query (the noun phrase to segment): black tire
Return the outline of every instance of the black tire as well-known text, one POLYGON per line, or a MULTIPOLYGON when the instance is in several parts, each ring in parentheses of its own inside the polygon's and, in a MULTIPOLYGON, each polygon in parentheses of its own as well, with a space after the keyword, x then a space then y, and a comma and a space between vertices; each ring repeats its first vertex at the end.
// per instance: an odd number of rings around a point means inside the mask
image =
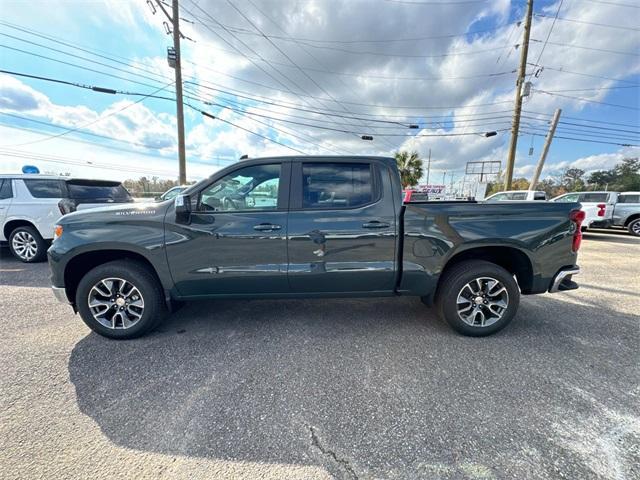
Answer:
POLYGON ((114 339, 130 339, 142 336, 156 328, 167 315, 167 311, 162 288, 154 274, 143 264, 131 261, 117 260, 96 267, 88 272, 80 281, 76 293, 76 305, 84 323, 95 332, 103 336, 114 339), (127 328, 111 328, 104 325, 95 318, 89 306, 89 295, 93 287, 103 280, 109 278, 118 278, 128 282, 138 290, 143 300, 144 307, 141 317, 132 325, 127 328))
MULTIPOLYGON (((479 260, 470 260, 459 263, 445 272, 440 280, 436 296, 436 306, 439 316, 458 332, 467 336, 486 336, 497 332, 507 326, 516 314, 518 308, 520 296, 519 288, 512 274, 503 268, 493 263, 479 260), (506 309, 499 308, 501 317, 494 323, 484 326, 467 324, 458 313, 458 296, 466 285, 482 277, 488 277, 501 283, 506 288, 506 309)), ((479 321, 485 313, 492 316, 493 312, 488 311, 486 306, 479 302, 477 308, 483 312, 482 316, 474 315, 472 322, 479 321)), ((484 280, 480 285, 487 286, 488 282, 484 280)), ((470 295, 475 302, 477 297, 470 295)))
POLYGON ((630 234, 636 236, 640 237, 640 218, 639 218, 632 220, 627 226, 627 228, 630 234))
POLYGON ((29 226, 18 226, 9 234, 9 247, 13 256, 24 263, 34 263, 46 260, 46 253, 48 246, 47 242, 44 240, 35 227, 29 226), (25 242, 30 242, 30 247, 25 246, 26 250, 21 250, 21 245, 25 245, 25 242), (33 248, 35 248, 35 254, 33 254, 33 248))

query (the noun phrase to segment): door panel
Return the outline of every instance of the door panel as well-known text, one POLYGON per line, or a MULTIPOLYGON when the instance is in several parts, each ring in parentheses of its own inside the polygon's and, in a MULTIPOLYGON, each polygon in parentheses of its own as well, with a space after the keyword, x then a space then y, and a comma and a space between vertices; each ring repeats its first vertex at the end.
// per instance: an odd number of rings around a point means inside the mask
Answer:
POLYGON ((288 293, 286 240, 287 230, 287 217, 286 206, 288 191, 284 191, 288 183, 281 178, 289 178, 289 163, 284 163, 281 169, 280 164, 254 165, 238 169, 216 180, 201 191, 197 211, 192 213, 189 224, 184 225, 176 222, 172 208, 168 211, 166 238, 168 260, 176 287, 181 295, 190 296, 265 294, 288 293), (274 181, 273 172, 275 167, 280 174, 280 181, 274 181))
MULTIPOLYGON (((13 194, 12 181, 9 177, 4 179, 0 179, 0 227, 3 227, 11 205, 13 198, 13 194)), ((4 239, 4 234, 0 230, 0 240, 4 239)))
POLYGON ((364 162, 343 162, 332 164, 307 162, 294 164, 292 176, 292 208, 289 213, 288 253, 289 257, 289 284, 293 292, 331 292, 338 293, 380 291, 390 291, 394 288, 395 266, 396 218, 389 180, 382 183, 380 167, 364 162))

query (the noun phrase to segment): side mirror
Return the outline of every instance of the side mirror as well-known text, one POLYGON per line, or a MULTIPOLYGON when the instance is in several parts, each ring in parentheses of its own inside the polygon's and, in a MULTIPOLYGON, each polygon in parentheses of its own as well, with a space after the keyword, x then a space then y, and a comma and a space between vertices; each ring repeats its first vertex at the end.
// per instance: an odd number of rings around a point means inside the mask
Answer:
POLYGON ((176 221, 180 223, 189 223, 192 209, 192 200, 190 195, 179 194, 175 198, 174 203, 175 209, 176 221))

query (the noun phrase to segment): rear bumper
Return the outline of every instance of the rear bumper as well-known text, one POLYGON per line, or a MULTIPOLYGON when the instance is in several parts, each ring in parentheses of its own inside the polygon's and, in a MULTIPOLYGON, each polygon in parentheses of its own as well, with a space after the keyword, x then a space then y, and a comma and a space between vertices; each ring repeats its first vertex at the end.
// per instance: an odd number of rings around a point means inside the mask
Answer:
POLYGON ((66 289, 63 287, 59 287, 51 286, 55 298, 60 302, 66 304, 71 304, 67 296, 66 289))
POLYGON ((612 224, 612 220, 595 220, 589 224, 589 228, 610 228, 612 224))
POLYGON ((574 290, 578 288, 578 284, 572 280, 572 276, 580 273, 580 266, 575 266, 573 267, 566 267, 560 270, 555 276, 549 289, 549 293, 555 293, 561 291, 574 290))

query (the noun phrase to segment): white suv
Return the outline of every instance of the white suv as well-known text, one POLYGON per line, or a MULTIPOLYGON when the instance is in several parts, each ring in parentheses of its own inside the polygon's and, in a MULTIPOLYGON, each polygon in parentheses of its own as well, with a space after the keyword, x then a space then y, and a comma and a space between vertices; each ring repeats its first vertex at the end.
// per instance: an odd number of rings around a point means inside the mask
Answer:
POLYGON ((48 245, 53 237, 54 225, 61 215, 80 209, 90 208, 113 203, 133 202, 133 198, 120 182, 97 180, 85 180, 35 174, 22 174, 18 175, 0 175, 0 242, 8 242, 10 250, 15 257, 24 262, 37 262, 45 259, 48 245))

